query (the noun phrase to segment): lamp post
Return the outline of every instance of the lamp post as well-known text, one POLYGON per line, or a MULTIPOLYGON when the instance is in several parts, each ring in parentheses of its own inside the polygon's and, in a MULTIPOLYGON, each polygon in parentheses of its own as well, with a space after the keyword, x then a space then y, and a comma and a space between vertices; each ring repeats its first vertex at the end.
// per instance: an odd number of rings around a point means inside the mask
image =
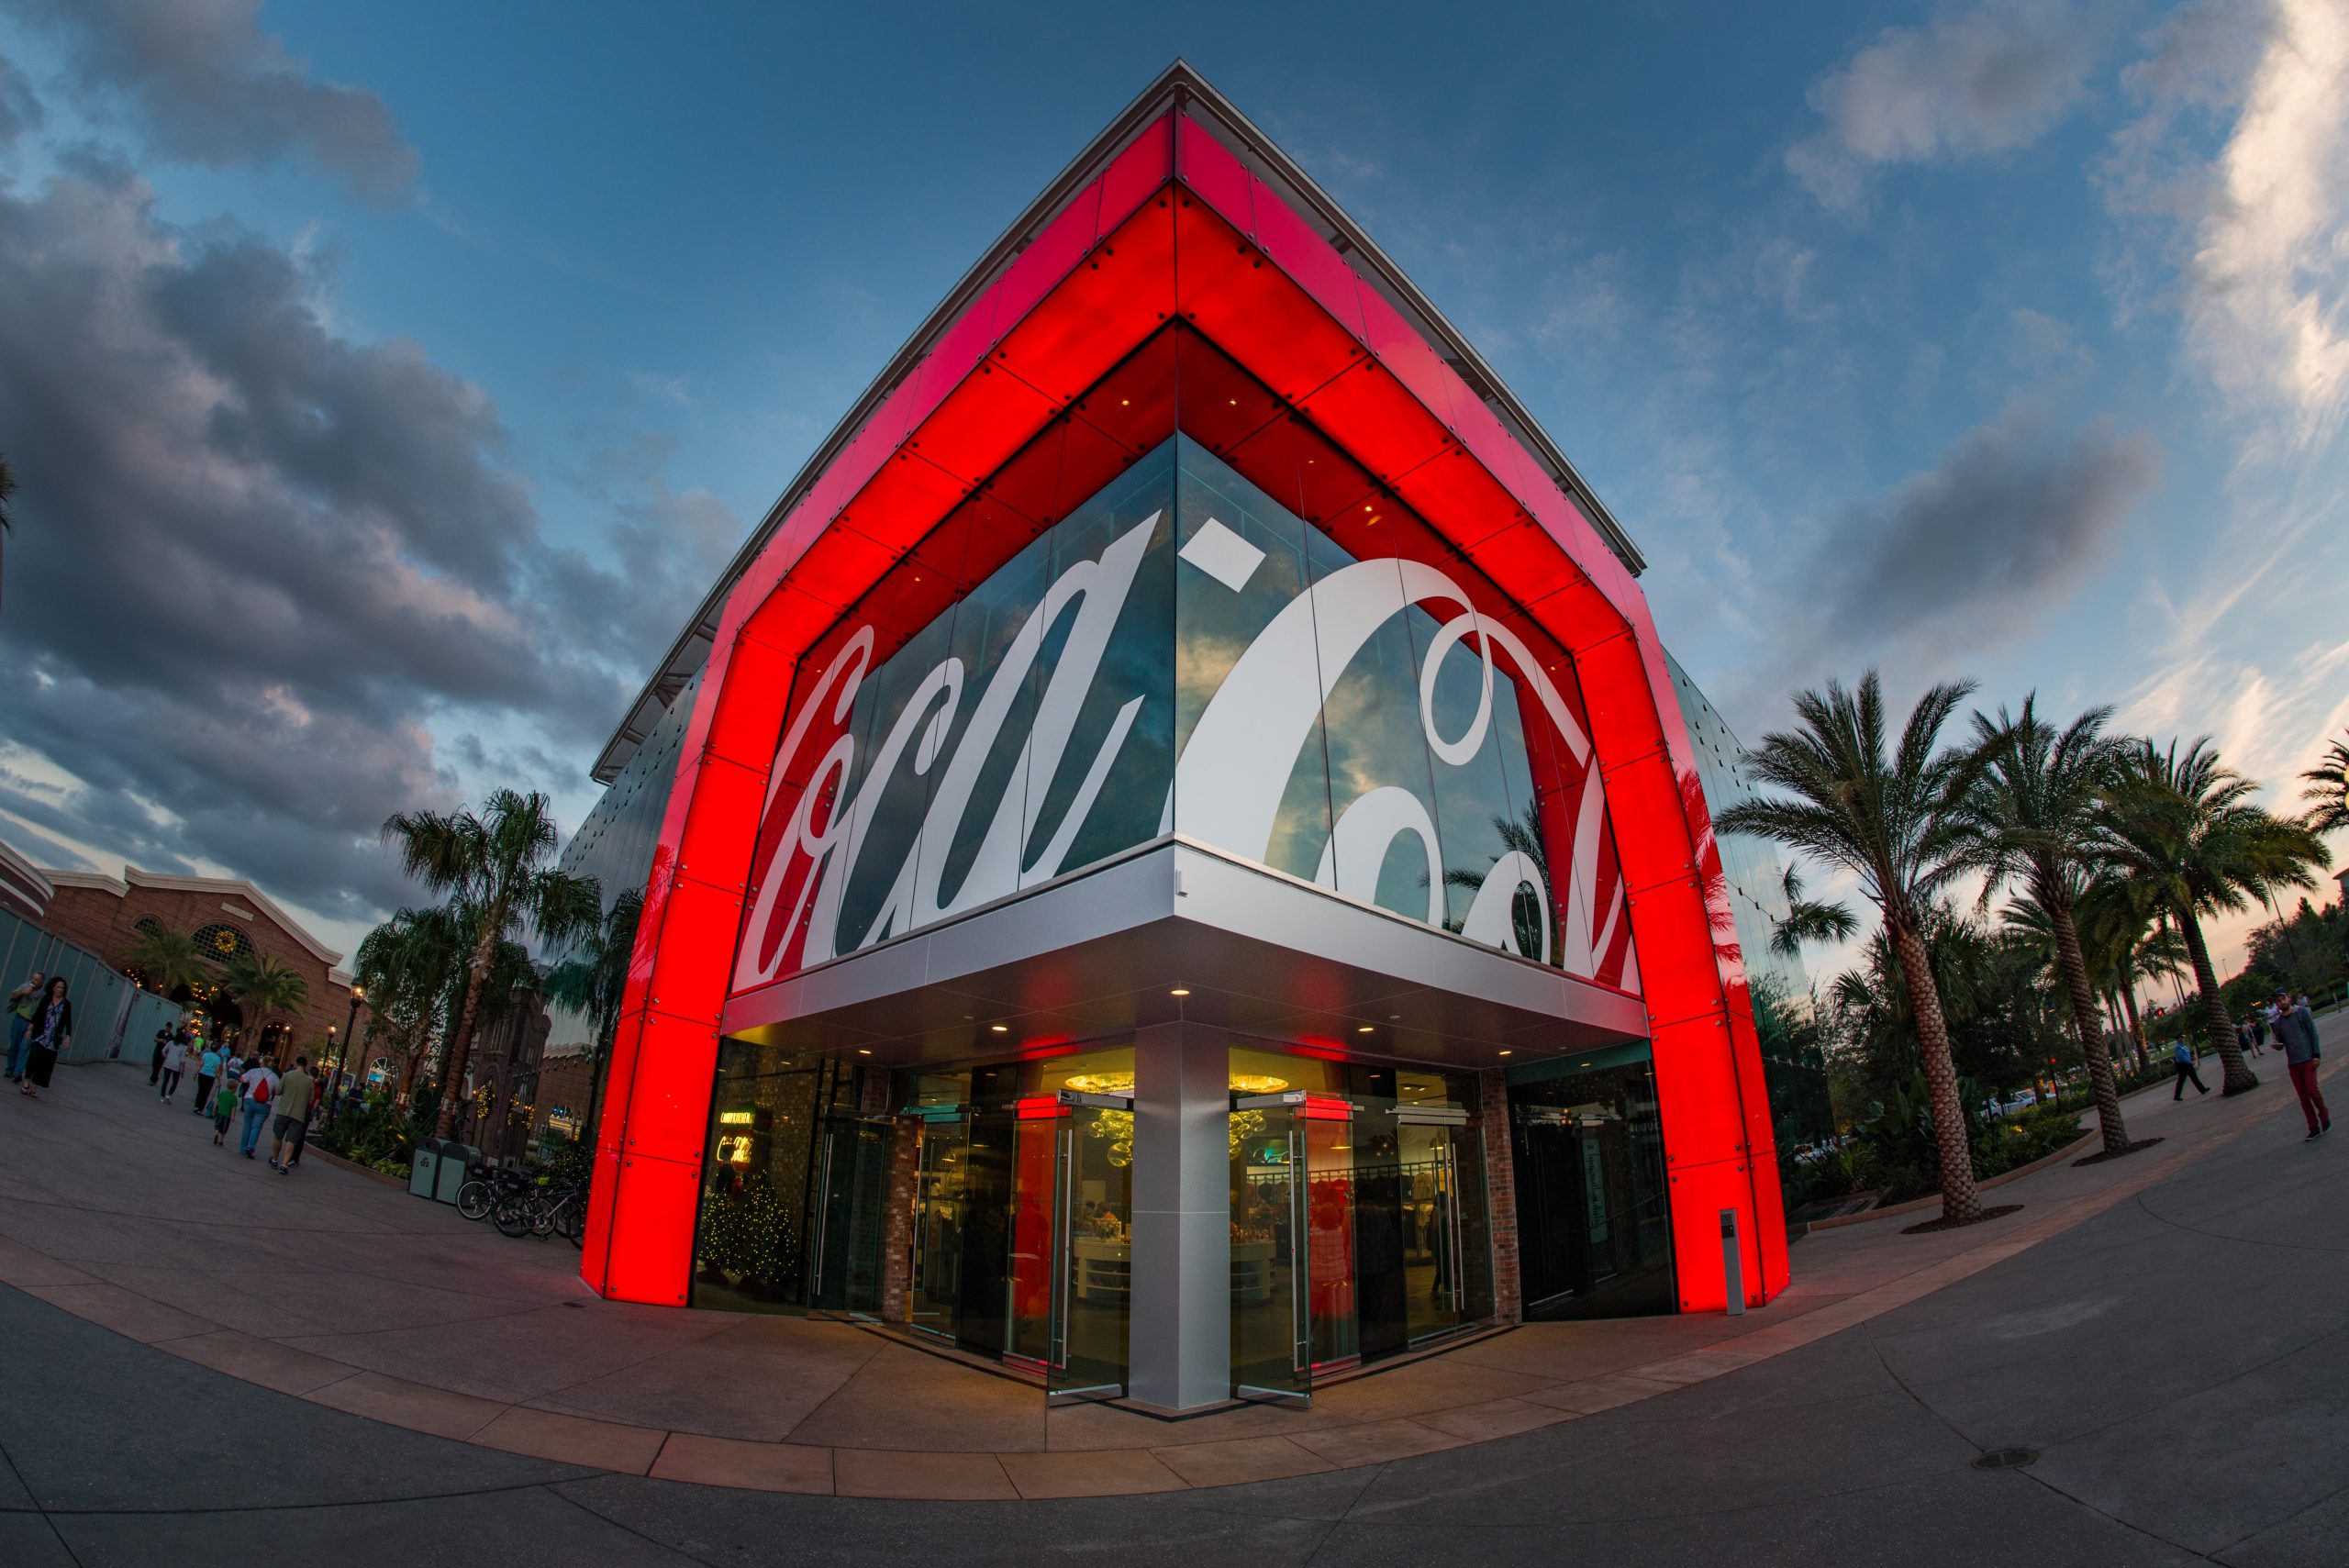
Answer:
POLYGON ((328 1101, 326 1121, 330 1126, 345 1095, 343 1092, 349 1076, 348 1059, 357 1036, 355 1017, 365 998, 364 985, 353 983, 350 994, 350 1010, 340 1051, 337 1057, 337 1068, 328 1101))

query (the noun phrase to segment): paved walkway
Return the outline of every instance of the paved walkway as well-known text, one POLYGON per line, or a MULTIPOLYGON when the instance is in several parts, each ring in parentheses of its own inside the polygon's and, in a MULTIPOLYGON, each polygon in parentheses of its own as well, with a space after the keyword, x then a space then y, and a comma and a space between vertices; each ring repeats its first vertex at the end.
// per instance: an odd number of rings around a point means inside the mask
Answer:
MULTIPOLYGON (((208 1123, 155 1104, 134 1071, 99 1066, 70 1073, 38 1104, 0 1095, 0 1284, 184 1362, 293 1398, 287 1405, 371 1418, 343 1447, 363 1451, 397 1438, 383 1426, 465 1442, 486 1474, 514 1455, 590 1470, 763 1491, 902 1499, 1059 1498, 1199 1489, 1383 1470, 1397 1461, 1460 1451, 1453 1473, 1471 1482, 1509 1445, 1613 1413, 1633 1421, 1692 1397, 1757 1412, 1772 1403, 1750 1385, 1787 1386, 1785 1362, 1903 1312, 1938 1318, 1956 1286, 1998 1266, 2041 1268, 2034 1244, 2114 1210, 2143 1215, 2147 1192, 2222 1151, 2288 1172, 2343 1169, 2327 1143, 2302 1149, 2280 1070, 2256 1095, 2173 1103, 2158 1091, 2131 1100, 2132 1132, 2167 1141, 2127 1161, 2082 1170, 2065 1162, 1998 1189, 2023 1212, 1949 1236, 1901 1237, 1897 1220, 1818 1233, 1796 1248, 1797 1284, 1768 1309, 1749 1314, 1531 1326, 1318 1394, 1309 1411, 1253 1407, 1173 1424, 1099 1406, 1045 1409, 1040 1393, 840 1323, 633 1307, 597 1300, 578 1284, 568 1247, 507 1240, 394 1188, 315 1162, 290 1178, 209 1146, 208 1123)), ((2106 1326, 2155 1358, 2121 1382, 2168 1378, 2159 1354, 2203 1308, 2198 1293, 2106 1326)), ((2121 1295, 2017 1323, 2023 1340, 2111 1313, 2121 1295)), ((1823 1469, 1874 1467, 1865 1449, 1817 1454, 1823 1469)), ((2261 1438, 2220 1450, 2255 1468, 2261 1438)), ((2336 1218, 2314 1247, 2338 1250, 2344 1225, 2336 1218)), ((210 1455, 217 1435, 197 1429, 187 1440, 210 1455)), ((2332 1020, 2327 1035, 2349 1045, 2349 1026, 2332 1020)), ((132 1348, 109 1335, 104 1361, 132 1348)), ((2082 1394, 2125 1402, 2128 1387, 2082 1394)), ((2077 1239, 2048 1251, 2076 1258, 2077 1239)))

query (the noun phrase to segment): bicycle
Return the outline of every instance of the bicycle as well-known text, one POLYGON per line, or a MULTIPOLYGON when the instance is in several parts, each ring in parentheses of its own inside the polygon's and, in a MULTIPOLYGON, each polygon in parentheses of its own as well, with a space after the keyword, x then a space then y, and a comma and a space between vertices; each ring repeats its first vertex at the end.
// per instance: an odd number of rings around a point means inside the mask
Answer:
POLYGON ((476 1162, 470 1167, 467 1180, 461 1185, 456 1201, 457 1209, 467 1220, 479 1221, 488 1218, 500 1198, 507 1194, 528 1191, 531 1179, 522 1173, 483 1162, 476 1162))
POLYGON ((576 1248, 584 1246, 585 1188, 574 1181, 540 1177, 537 1183, 498 1196, 492 1206, 490 1218, 503 1235, 518 1239, 527 1234, 543 1239, 551 1232, 561 1234, 576 1248))

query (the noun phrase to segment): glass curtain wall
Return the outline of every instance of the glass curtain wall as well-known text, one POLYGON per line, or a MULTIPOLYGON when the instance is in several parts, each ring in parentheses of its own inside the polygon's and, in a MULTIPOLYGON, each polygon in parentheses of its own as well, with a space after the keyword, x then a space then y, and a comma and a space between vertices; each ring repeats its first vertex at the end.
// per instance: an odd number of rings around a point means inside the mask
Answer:
MULTIPOLYGON (((810 1304, 809 1240, 810 1226, 833 1218, 843 1231, 857 1222, 849 1208, 829 1217, 816 1207, 818 1154, 825 1151, 829 1122, 853 1113, 857 1079, 856 1071, 835 1062, 737 1040, 722 1041, 695 1246, 692 1305, 741 1310, 775 1310, 810 1304)), ((868 1224, 878 1223, 867 1182, 868 1224)))
POLYGON ((1575 1058, 1536 1074, 1510 1075, 1511 1133, 1524 1314, 1530 1319, 1669 1313, 1674 1309, 1667 1194, 1650 1046, 1640 1042, 1575 1058))

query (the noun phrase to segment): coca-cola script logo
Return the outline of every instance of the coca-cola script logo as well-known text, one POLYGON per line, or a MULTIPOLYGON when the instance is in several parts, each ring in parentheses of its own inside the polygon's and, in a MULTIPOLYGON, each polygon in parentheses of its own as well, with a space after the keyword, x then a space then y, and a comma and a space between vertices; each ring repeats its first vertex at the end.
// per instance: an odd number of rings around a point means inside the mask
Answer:
MULTIPOLYGON (((873 728, 870 764, 862 767, 849 716, 874 667, 875 630, 859 628, 790 715, 769 783, 749 913, 733 983, 739 993, 1060 875, 1144 702, 1129 699, 1086 756, 1070 756, 1073 736, 1163 512, 1153 512, 1056 576, 990 669, 977 673, 952 655, 924 672, 896 712, 873 728), (920 828, 894 866, 863 866, 880 795, 907 775, 930 781, 920 828), (1079 780, 1052 832, 1038 842, 1042 787, 981 790, 986 761, 1008 740, 1020 742, 1013 778, 1079 780), (843 891, 884 875, 887 890, 877 910, 843 928, 843 891), (1073 617, 1039 694, 1030 682, 1049 629, 1073 617), (950 877, 949 847, 976 833, 976 854, 962 853, 950 877), (1006 734, 1018 713, 1026 714, 1025 737, 1006 734)), ((1493 723, 1496 669, 1514 677, 1527 724, 1545 723, 1577 773, 1538 839, 1524 833, 1478 877, 1459 935, 1596 978, 1610 954, 1620 973, 1603 977, 1636 989, 1636 973, 1623 934, 1625 895, 1607 846, 1604 796, 1586 733, 1540 662, 1510 630, 1477 610, 1455 579, 1419 561, 1358 561, 1320 576, 1274 615, 1238 657, 1191 728, 1167 783, 1158 827, 1187 837, 1264 862, 1292 773, 1348 665, 1387 621, 1415 606, 1436 618, 1417 669, 1419 728, 1434 766, 1462 767, 1484 747, 1493 723), (1438 723, 1438 672, 1457 649, 1475 658, 1480 695, 1464 728, 1447 735, 1438 723)), ((1387 784, 1361 792, 1335 816, 1315 877, 1331 889, 1374 886, 1395 842, 1408 834, 1425 861, 1426 921, 1443 925, 1446 876, 1431 805, 1411 788, 1387 784)), ((1246 587, 1264 552, 1212 517, 1194 530, 1180 557, 1235 594, 1246 587)))

